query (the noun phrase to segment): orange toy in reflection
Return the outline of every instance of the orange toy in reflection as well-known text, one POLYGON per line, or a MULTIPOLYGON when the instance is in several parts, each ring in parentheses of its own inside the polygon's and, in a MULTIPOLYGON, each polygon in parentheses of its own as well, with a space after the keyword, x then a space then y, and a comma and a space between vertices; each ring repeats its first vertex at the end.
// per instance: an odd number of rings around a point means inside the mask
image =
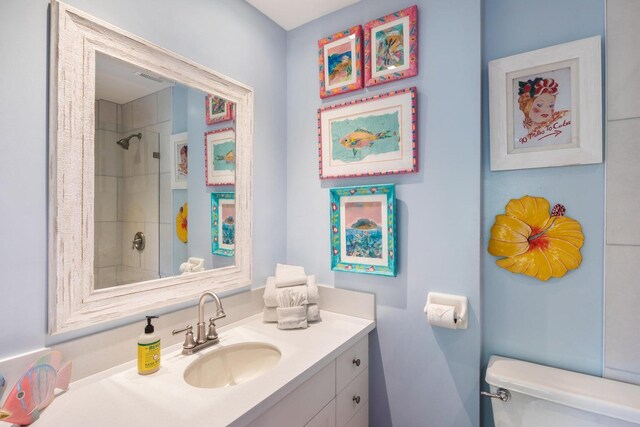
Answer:
POLYGON ((580 249, 585 241, 579 222, 564 216, 565 208, 558 204, 549 212, 550 204, 545 198, 526 196, 519 199, 513 199, 505 206, 505 215, 498 215, 492 228, 488 248, 489 253, 495 256, 506 257, 496 260, 497 265, 513 273, 524 274, 545 281, 552 277, 560 278, 570 270, 579 268, 582 260, 580 249))
POLYGON ((55 389, 68 390, 71 374, 71 362, 67 362, 61 369, 62 354, 57 351, 51 351, 36 361, 18 381, 8 396, 0 412, 0 420, 20 425, 29 425, 38 419, 42 410, 52 402, 55 396, 55 389))
POLYGON ((185 203, 180 209, 176 217, 176 234, 179 240, 184 243, 188 243, 188 203, 185 203))

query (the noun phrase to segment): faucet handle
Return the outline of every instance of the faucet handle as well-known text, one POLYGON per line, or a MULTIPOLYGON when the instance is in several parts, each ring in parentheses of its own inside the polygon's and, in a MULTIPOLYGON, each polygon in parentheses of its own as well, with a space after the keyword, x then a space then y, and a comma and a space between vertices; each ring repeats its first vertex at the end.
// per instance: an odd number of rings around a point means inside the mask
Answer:
POLYGON ((206 335, 207 340, 216 340, 218 339, 218 335, 214 321, 220 318, 221 317, 213 317, 209 319, 209 325, 208 329, 207 336, 206 335))
POLYGON ((193 349, 196 345, 193 334, 193 328, 190 324, 186 327, 181 329, 171 331, 173 335, 183 332, 187 331, 186 332, 185 340, 183 345, 183 349, 193 349))

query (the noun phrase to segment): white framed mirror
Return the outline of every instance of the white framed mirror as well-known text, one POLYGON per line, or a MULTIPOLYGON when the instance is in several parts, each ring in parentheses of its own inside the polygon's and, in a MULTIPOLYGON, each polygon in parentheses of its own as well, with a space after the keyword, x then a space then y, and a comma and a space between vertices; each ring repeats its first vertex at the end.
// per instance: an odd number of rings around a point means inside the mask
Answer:
MULTIPOLYGON (((60 2, 53 1, 51 10, 49 175, 49 334, 55 334, 70 331, 194 299, 205 290, 225 291, 249 285, 251 281, 252 255, 252 180, 253 90, 249 87, 60 2), (179 90, 198 100, 203 107, 210 94, 226 101, 234 108, 233 134, 235 138, 235 151, 231 152, 220 138, 219 162, 234 163, 235 175, 233 182, 220 181, 233 187, 205 187, 205 172, 197 178, 198 188, 185 189, 179 178, 170 180, 181 191, 189 191, 189 200, 196 200, 202 224, 211 223, 210 230, 193 233, 194 245, 178 255, 174 249, 172 268, 149 275, 136 272, 107 286, 98 277, 102 268, 101 250, 106 236, 123 235, 123 241, 112 246, 122 248, 121 259, 128 250, 142 264, 145 258, 139 240, 143 234, 153 246, 159 246, 152 236, 160 236, 161 218, 154 221, 127 220, 118 226, 131 232, 103 232, 105 206, 114 205, 100 195, 103 183, 108 177, 119 188, 124 181, 135 181, 135 172, 121 176, 110 176, 103 166, 118 156, 122 168, 131 170, 136 161, 149 169, 156 169, 159 175, 150 177, 160 187, 162 167, 152 163, 170 158, 180 160, 180 154, 161 148, 163 138, 156 124, 128 126, 125 119, 115 120, 113 128, 104 127, 97 110, 112 103, 119 116, 133 100, 179 90), (214 256, 224 253, 214 244, 198 252, 194 243, 200 239, 201 248, 214 241, 213 205, 214 193, 234 193, 232 228, 234 233, 233 258, 210 258, 212 246, 214 256), (115 71, 127 69, 162 81, 154 93, 134 95, 125 86, 120 92, 125 96, 118 101, 107 100, 99 92, 115 94, 115 89, 103 89, 104 69, 115 71), (202 255, 208 270, 181 275, 175 263, 202 255), (107 162, 103 161, 104 147, 112 151, 107 162), (145 226, 144 230, 134 225, 136 221, 145 226)), ((200 129, 189 133, 189 150, 205 153, 205 134, 197 135, 200 129)), ((179 143, 187 138, 183 133, 170 132, 174 136, 168 144, 179 143)), ((162 218, 162 204, 151 196, 159 210, 150 215, 162 218)), ((116 195, 118 205, 128 203, 125 197, 116 195)), ((122 213, 115 222, 121 222, 122 213)), ((146 257, 153 260, 156 254, 146 257)))

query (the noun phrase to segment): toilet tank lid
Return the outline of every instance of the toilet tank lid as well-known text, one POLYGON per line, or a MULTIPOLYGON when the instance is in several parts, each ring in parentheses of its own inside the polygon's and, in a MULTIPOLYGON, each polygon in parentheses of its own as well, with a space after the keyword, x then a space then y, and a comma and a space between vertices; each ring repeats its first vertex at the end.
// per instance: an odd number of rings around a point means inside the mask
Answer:
POLYGON ((512 393, 516 392, 582 410, 635 423, 640 423, 640 385, 635 385, 532 363, 498 356, 491 356, 487 369, 485 379, 491 386, 506 388, 512 393))

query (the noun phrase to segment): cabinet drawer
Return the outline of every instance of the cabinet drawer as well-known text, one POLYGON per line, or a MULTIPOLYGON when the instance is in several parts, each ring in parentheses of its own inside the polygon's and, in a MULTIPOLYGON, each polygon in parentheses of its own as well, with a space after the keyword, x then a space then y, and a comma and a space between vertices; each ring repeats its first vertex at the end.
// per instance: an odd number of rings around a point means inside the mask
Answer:
POLYGON ((335 413, 336 409, 336 402, 334 398, 330 403, 325 406, 318 414, 305 425, 305 427, 335 427, 336 415, 335 413))
POLYGON ((357 343, 338 357, 336 360, 336 394, 341 392, 345 387, 349 383, 368 366, 368 335, 367 335, 357 343))
POLYGON ((368 402, 361 408, 360 408, 356 414, 348 423, 345 427, 369 427, 369 417, 368 419, 369 411, 368 402))
POLYGON ((368 403, 369 392, 368 373, 368 367, 349 384, 345 388, 336 398, 336 427, 344 427, 354 416, 358 411, 368 403))

